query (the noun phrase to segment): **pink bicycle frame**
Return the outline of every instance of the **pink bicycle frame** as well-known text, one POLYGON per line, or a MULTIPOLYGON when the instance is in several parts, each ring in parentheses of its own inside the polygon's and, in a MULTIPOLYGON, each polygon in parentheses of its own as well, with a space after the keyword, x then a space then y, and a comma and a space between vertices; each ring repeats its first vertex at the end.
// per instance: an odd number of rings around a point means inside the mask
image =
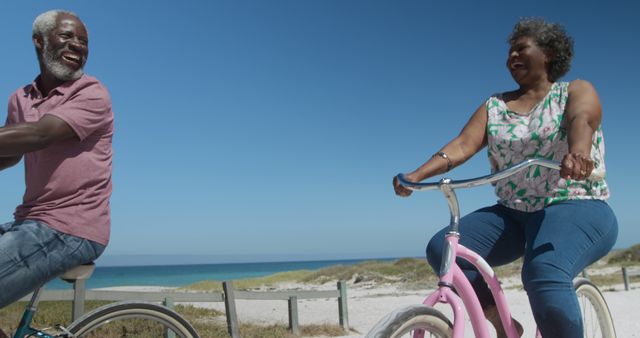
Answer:
MULTIPOLYGON (((508 338, 520 338, 513 323, 504 293, 494 272, 486 261, 476 253, 459 244, 459 223, 460 215, 458 201, 454 191, 455 188, 467 188, 495 182, 533 165, 537 165, 557 170, 561 167, 558 162, 542 159, 528 159, 509 168, 493 174, 469 180, 453 181, 447 178, 442 179, 437 183, 417 183, 407 181, 401 173, 397 176, 402 185, 413 190, 425 190, 438 189, 442 191, 447 200, 451 215, 450 230, 446 236, 439 276, 438 289, 426 298, 423 304, 433 307, 438 303, 445 303, 450 305, 454 314, 453 327, 453 338, 464 338, 465 308, 468 312, 476 338, 490 338, 488 326, 479 300, 469 281, 456 263, 456 258, 460 257, 475 266, 491 290, 502 323, 508 338)), ((413 338, 424 338, 424 332, 420 330, 414 332, 413 338)), ((540 337, 538 331, 536 337, 540 337)))
MULTIPOLYGON (((469 281, 455 262, 455 257, 460 257, 468 261, 476 267, 488 285, 494 298, 505 331, 508 338, 516 338, 520 337, 517 332, 512 320, 506 299, 497 277, 491 268, 482 257, 458 243, 459 238, 457 233, 449 233, 446 237, 445 255, 443 259, 447 259, 447 264, 442 266, 438 289, 426 298, 423 304, 433 307, 438 303, 446 303, 450 305, 454 314, 453 329, 453 338, 464 338, 465 313, 463 305, 469 313, 475 337, 480 338, 490 338, 488 326, 480 303, 469 281)), ((418 332, 413 338, 423 338, 418 332)))

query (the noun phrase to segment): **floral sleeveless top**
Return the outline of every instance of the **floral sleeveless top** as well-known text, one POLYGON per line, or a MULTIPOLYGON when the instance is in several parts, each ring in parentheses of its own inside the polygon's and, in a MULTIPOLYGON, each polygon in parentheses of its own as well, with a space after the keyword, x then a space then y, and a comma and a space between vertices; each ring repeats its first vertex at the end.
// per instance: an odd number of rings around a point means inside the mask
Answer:
MULTIPOLYGON (((568 151, 567 132, 563 118, 568 97, 568 82, 553 84, 548 94, 526 116, 510 111, 500 94, 494 95, 485 102, 488 113, 488 155, 493 172, 504 169, 528 158, 542 158, 561 162, 568 151)), ((508 178, 498 181, 495 185, 495 190, 501 204, 513 209, 529 212, 537 211, 552 203, 573 199, 595 199, 606 200, 610 195, 605 181, 604 146, 603 134, 600 126, 594 134, 591 151, 591 157, 595 162, 594 171, 588 179, 581 181, 560 179, 559 171, 536 166, 530 167, 508 178)))

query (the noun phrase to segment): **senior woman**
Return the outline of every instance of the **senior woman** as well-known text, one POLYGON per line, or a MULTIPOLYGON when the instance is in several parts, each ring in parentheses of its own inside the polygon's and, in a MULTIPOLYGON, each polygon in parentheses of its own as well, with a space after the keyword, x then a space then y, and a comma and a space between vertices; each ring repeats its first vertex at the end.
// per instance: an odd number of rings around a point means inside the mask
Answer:
MULTIPOLYGON (((471 213, 460 219, 461 244, 479 253, 492 266, 504 265, 524 256, 521 276, 537 324, 544 338, 562 337, 566 338, 583 337, 582 321, 576 295, 572 286, 572 279, 587 266, 605 255, 616 242, 618 225, 614 213, 606 202, 609 192, 605 181, 604 144, 601 126, 601 108, 596 90, 588 81, 557 82, 569 70, 573 52, 573 42, 562 26, 539 19, 524 19, 516 24, 508 40, 510 47, 506 65, 517 85, 515 90, 492 95, 474 112, 461 133, 417 169, 405 176, 410 181, 417 182, 449 170, 463 163, 486 146, 492 171, 501 170, 527 158, 545 158, 562 162, 560 171, 534 167, 497 183, 495 189, 499 203, 471 213)), ((477 271, 468 263, 459 261, 479 297, 487 318, 496 329, 498 337, 506 337, 489 290, 477 271)), ((427 247, 427 259, 435 271, 439 271, 445 228, 431 239, 427 247)), ((394 181, 394 189, 398 196, 409 196, 411 192, 394 181)), ((515 321, 518 331, 522 335, 522 326, 515 321)))

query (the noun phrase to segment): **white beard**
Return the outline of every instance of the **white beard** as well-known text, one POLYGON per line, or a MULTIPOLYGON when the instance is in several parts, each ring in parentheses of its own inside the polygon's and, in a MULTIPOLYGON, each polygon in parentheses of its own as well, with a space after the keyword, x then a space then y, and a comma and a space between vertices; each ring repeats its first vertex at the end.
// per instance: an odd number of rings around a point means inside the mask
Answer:
POLYGON ((74 71, 74 70, 64 64, 60 60, 60 56, 55 55, 49 48, 49 44, 46 38, 44 41, 43 52, 42 54, 43 60, 46 70, 56 77, 58 79, 64 81, 76 80, 80 78, 84 73, 82 68, 74 71))

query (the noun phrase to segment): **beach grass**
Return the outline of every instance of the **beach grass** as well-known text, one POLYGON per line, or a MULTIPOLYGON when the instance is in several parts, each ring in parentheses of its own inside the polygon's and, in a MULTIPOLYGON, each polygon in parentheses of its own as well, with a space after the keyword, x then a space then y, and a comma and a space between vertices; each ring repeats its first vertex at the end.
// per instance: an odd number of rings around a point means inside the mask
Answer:
POLYGON ((615 251, 611 253, 607 256, 607 260, 608 264, 614 264, 622 266, 640 265, 640 242, 626 249, 622 250, 615 251))
MULTIPOLYGON (((318 285, 344 280, 357 284, 365 282, 372 282, 377 284, 386 283, 399 283, 410 286, 425 284, 436 280, 435 275, 424 259, 410 258, 403 258, 392 261, 367 261, 351 265, 336 265, 313 271, 307 270, 302 270, 278 273, 263 277, 238 280, 234 280, 234 288, 241 290, 251 290, 275 287, 283 283, 298 283, 318 285)), ((192 291, 201 291, 214 292, 222 290, 221 282, 208 280, 186 286, 182 289, 192 291)))
MULTIPOLYGON (((176 305, 175 310, 192 324, 202 338, 226 338, 230 337, 227 331, 225 315, 219 311, 191 306, 176 305)), ((103 330, 90 337, 103 338, 121 338, 126 337, 149 338, 163 337, 163 328, 149 323, 143 320, 135 319, 110 324, 102 328, 103 330)), ((57 301, 41 302, 37 313, 31 326, 42 328, 57 324, 68 325, 71 321, 71 302, 57 301)), ((267 326, 241 323, 240 328, 241 336, 249 338, 291 338, 295 337, 285 325, 271 325, 267 326)), ((18 302, 0 310, 0 326, 7 334, 13 334, 24 310, 27 302, 18 302)), ((301 334, 308 337, 319 336, 330 337, 344 335, 344 331, 339 325, 300 325, 301 334)), ((87 311, 109 303, 105 301, 87 301, 85 305, 87 311)))
MULTIPOLYGON (((286 283, 296 283, 314 285, 320 285, 341 280, 349 281, 353 285, 364 283, 377 284, 393 284, 408 289, 417 289, 433 287, 437 281, 437 277, 425 260, 420 258, 402 258, 397 260, 385 261, 372 260, 350 265, 336 265, 313 271, 302 270, 278 273, 263 277, 238 280, 234 281, 234 288, 241 290, 250 290, 275 288, 286 283)), ((640 265, 640 243, 629 248, 614 251, 586 269, 614 268, 640 265)), ((519 259, 514 262, 493 269, 501 279, 512 278, 519 278, 523 260, 519 259)), ((589 278, 595 283, 602 286, 622 283, 621 273, 611 273, 609 274, 590 274, 589 278)), ((184 287, 183 290, 217 292, 222 291, 221 281, 202 281, 184 287)), ((640 277, 633 276, 629 279, 633 282, 640 280, 640 277)))
MULTIPOLYGON (((403 258, 391 261, 367 261, 351 265, 337 265, 313 271, 303 270, 278 273, 269 276, 234 281, 235 289, 252 290, 278 289, 287 283, 304 283, 312 286, 335 282, 339 280, 346 280, 352 285, 372 285, 391 284, 407 288, 435 287, 436 277, 424 259, 412 258, 403 258)), ((621 267, 640 266, 640 243, 627 249, 614 251, 587 269, 590 280, 600 287, 622 283, 621 267)), ((178 304, 174 309, 192 323, 201 336, 209 338, 228 337, 224 313, 214 310, 178 304)), ((71 302, 42 302, 33 324, 36 328, 54 324, 68 324, 71 320, 71 302)), ((271 337, 290 338, 294 337, 285 325, 260 325, 241 322, 240 329, 242 337, 267 338, 271 337)), ((24 301, 0 309, 0 328, 13 333, 25 307, 24 301)), ((152 328, 142 326, 136 322, 129 324, 131 328, 116 327, 108 333, 101 333, 99 337, 147 337, 137 331, 150 332, 149 337, 158 337, 158 333, 152 328)), ((337 325, 304 325, 300 327, 303 336, 321 336, 328 337, 344 335, 344 331, 337 325)), ((494 269, 502 280, 509 277, 519 278, 522 263, 522 259, 494 269)), ((203 281, 183 288, 192 291, 221 291, 222 287, 220 281, 203 281)), ((104 301, 87 301, 85 307, 87 311, 108 303, 104 301)), ((631 282, 640 282, 640 276, 631 276, 631 282)), ((522 287, 515 285, 511 287, 522 287)))
MULTIPOLYGON (((300 282, 307 276, 312 273, 312 271, 306 270, 295 270, 297 271, 283 272, 262 277, 236 280, 233 281, 235 289, 249 290, 261 287, 273 287, 280 283, 289 282, 300 282)), ((222 285, 220 281, 205 280, 186 286, 182 289, 192 291, 206 291, 211 292, 222 291, 222 285)))
POLYGON ((306 283, 321 284, 337 280, 351 280, 356 284, 364 282, 387 283, 408 283, 406 284, 425 282, 435 279, 435 275, 424 259, 410 258, 403 258, 393 261, 367 261, 352 265, 339 265, 318 270, 307 276, 302 281, 306 283))

